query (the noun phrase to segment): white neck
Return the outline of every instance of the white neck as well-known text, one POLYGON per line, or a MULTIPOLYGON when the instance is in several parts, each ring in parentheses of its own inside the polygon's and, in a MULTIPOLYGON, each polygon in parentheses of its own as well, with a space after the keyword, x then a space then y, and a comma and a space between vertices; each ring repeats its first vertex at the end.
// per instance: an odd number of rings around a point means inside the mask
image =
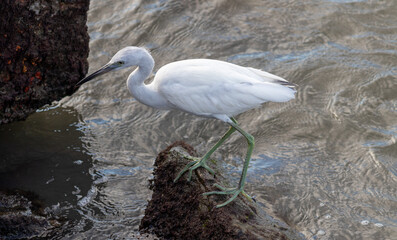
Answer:
POLYGON ((127 86, 131 94, 140 102, 146 105, 156 108, 165 109, 169 109, 168 105, 169 105, 167 101, 158 93, 153 84, 145 85, 144 81, 148 78, 152 71, 154 66, 154 62, 153 58, 148 54, 139 65, 137 69, 132 72, 129 76, 127 80, 127 86))

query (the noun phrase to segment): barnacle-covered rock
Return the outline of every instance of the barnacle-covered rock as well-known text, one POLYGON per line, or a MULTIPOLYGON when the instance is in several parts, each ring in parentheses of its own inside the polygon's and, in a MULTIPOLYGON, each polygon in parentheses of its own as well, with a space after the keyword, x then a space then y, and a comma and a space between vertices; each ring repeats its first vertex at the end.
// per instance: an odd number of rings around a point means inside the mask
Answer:
POLYGON ((89 0, 60 0, 56 1, 48 0, 3 0, 0 6, 0 124, 24 119, 38 108, 73 92, 74 84, 85 75, 88 69, 87 59, 89 50, 88 45, 89 39, 86 24, 89 0))

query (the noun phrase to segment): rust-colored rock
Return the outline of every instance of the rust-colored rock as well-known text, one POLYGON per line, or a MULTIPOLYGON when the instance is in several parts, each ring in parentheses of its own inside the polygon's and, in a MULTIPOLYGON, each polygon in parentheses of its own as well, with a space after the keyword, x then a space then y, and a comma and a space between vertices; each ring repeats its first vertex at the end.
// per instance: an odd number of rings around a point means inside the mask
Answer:
POLYGON ((227 200, 226 196, 215 195, 207 197, 201 194, 205 192, 216 190, 213 185, 216 181, 227 187, 227 180, 221 176, 223 172, 217 168, 216 179, 205 171, 200 170, 194 174, 191 182, 187 181, 185 175, 174 184, 173 180, 177 174, 189 161, 182 154, 195 155, 195 150, 184 142, 176 142, 161 152, 158 156, 155 163, 154 179, 151 185, 153 194, 140 225, 140 231, 154 233, 159 237, 165 239, 287 239, 304 239, 303 235, 294 230, 286 224, 265 213, 257 204, 242 197, 239 197, 225 207, 215 209, 215 206, 227 200))
POLYGON ((32 1, 22 0, 2 0, 0 7, 0 124, 24 119, 38 108, 73 92, 74 84, 85 75, 88 69, 87 57, 89 51, 88 47, 89 37, 87 31, 86 23, 89 0, 61 0, 57 1, 47 0, 36 0, 32 1))

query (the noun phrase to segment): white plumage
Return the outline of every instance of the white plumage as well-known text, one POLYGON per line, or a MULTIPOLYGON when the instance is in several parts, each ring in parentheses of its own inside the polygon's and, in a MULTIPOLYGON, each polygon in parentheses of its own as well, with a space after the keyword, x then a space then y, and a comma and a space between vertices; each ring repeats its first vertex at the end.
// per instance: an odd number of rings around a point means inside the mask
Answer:
POLYGON ((205 59, 193 59, 174 62, 163 66, 157 73, 151 85, 171 104, 170 107, 198 115, 217 118, 218 115, 234 116, 245 111, 259 106, 266 101, 283 102, 293 99, 295 91, 292 85, 288 85, 287 81, 272 74, 257 69, 244 67, 222 61, 205 59))
POLYGON ((214 151, 237 129, 247 140, 248 148, 241 177, 237 188, 230 189, 215 185, 222 190, 205 193, 205 195, 218 194, 226 194, 233 195, 226 201, 216 207, 222 207, 234 200, 240 193, 247 198, 251 199, 244 191, 246 175, 254 145, 254 138, 239 126, 233 116, 253 108, 258 107, 265 102, 284 102, 293 99, 295 94, 295 85, 278 76, 253 68, 245 67, 222 61, 206 59, 195 59, 179 61, 167 64, 159 69, 153 81, 149 84, 144 83, 145 79, 149 77, 154 67, 154 61, 149 52, 143 48, 135 47, 126 47, 117 52, 110 62, 97 71, 79 81, 78 86, 94 78, 107 72, 133 66, 138 66, 129 76, 127 80, 127 87, 136 99, 142 103, 155 108, 171 110, 180 110, 200 116, 215 118, 227 122, 230 126, 229 131, 201 158, 188 157, 194 159, 178 174, 175 181, 188 171, 188 180, 192 179, 192 170, 202 167, 214 175, 214 171, 209 167, 206 162, 214 151))

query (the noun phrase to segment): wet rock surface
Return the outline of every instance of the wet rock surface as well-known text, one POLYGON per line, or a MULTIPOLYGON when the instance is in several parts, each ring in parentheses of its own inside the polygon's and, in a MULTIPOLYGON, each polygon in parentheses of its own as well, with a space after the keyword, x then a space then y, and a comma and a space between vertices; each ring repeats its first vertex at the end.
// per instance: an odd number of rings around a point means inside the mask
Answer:
POLYGON ((86 23, 89 0, 62 0, 58 1, 38 0, 34 1, 22 0, 2 0, 0 7, 0 124, 24 119, 38 108, 73 92, 75 83, 85 75, 88 69, 88 47, 89 37, 87 31, 86 23))
POLYGON ((0 239, 27 239, 39 237, 50 237, 57 231, 64 221, 60 219, 49 209, 43 209, 44 205, 37 195, 33 193, 19 190, 8 190, 6 191, 0 191, 0 239))
POLYGON ((220 208, 215 208, 215 206, 227 200, 227 196, 212 195, 208 197, 201 194, 205 192, 217 190, 212 185, 217 182, 224 186, 230 186, 222 175, 222 171, 216 165, 216 179, 202 169, 193 174, 192 181, 188 182, 185 175, 175 183, 173 181, 177 174, 189 161, 182 154, 196 155, 195 149, 183 142, 176 142, 168 147, 159 154, 155 163, 154 178, 151 184, 153 194, 140 225, 141 232, 150 232, 164 239, 304 239, 303 235, 294 230, 285 223, 267 214, 254 202, 240 196, 227 206, 220 208))

